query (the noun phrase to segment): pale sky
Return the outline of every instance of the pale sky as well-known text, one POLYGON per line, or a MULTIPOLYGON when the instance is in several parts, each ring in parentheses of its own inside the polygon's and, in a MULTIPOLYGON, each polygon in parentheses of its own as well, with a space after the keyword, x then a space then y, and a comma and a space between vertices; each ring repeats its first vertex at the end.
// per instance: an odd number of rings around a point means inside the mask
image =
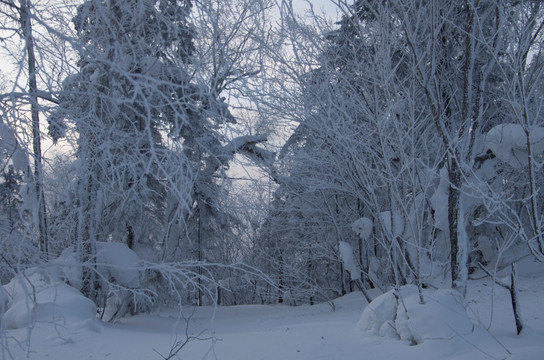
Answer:
MULTIPOLYGON (((314 10, 318 15, 322 10, 326 12, 328 16, 332 17, 336 15, 337 11, 337 5, 334 4, 338 2, 338 0, 293 0, 293 6, 296 11, 303 12, 309 8, 309 3, 313 4, 314 10)), ((340 0, 340 2, 346 2, 350 4, 354 1, 350 0, 340 0)))
MULTIPOLYGON (((291 0, 294 10, 302 15, 310 8, 310 4, 313 6, 314 12, 318 15, 325 13, 327 17, 333 20, 340 17, 338 14, 338 8, 336 2, 352 4, 353 0, 291 0)), ((0 71, 9 79, 14 68, 9 63, 12 59, 7 58, 3 51, 4 49, 0 48, 0 71)), ((58 147, 52 147, 49 141, 44 141, 43 148, 44 153, 47 153, 51 151, 56 152, 58 147)), ((283 0, 277 0, 279 4, 283 0)), ((42 126, 46 126, 43 123, 42 126)))

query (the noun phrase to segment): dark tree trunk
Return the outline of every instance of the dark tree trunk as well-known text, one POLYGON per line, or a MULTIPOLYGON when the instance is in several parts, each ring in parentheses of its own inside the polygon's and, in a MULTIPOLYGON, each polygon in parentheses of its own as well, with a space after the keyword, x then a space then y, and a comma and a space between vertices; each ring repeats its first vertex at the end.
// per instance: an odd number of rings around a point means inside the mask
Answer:
POLYGON ((517 278, 516 263, 512 263, 511 268, 511 278, 510 293, 513 311, 516 325, 517 333, 519 335, 523 329, 523 323, 521 315, 521 311, 519 301, 519 294, 517 286, 517 278))
POLYGON ((448 222, 450 242, 450 256, 452 288, 456 289, 464 296, 466 293, 466 284, 463 267, 466 267, 466 263, 464 263, 462 253, 465 250, 459 246, 464 247, 465 243, 460 245, 460 241, 465 241, 459 238, 459 224, 460 202, 460 195, 461 173, 457 160, 454 156, 450 156, 449 169, 449 179, 450 183, 448 197, 448 222))
POLYGON ((42 252, 47 256, 49 252, 49 244, 47 232, 46 210, 43 186, 42 157, 41 150, 41 138, 39 126, 39 111, 37 93, 36 62, 32 30, 30 10, 29 9, 30 5, 28 0, 20 0, 20 6, 19 10, 20 16, 20 22, 24 38, 27 55, 29 79, 28 82, 31 113, 34 161, 34 183, 37 202, 39 247, 42 252))

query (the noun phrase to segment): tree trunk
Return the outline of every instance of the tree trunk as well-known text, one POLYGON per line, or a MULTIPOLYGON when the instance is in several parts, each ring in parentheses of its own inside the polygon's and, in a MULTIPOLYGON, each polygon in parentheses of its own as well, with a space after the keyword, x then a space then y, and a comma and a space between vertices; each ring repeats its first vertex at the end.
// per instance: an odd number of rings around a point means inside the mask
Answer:
POLYGON ((283 298, 284 284, 284 279, 283 262, 283 258, 281 250, 279 252, 279 266, 280 264, 279 271, 279 275, 278 294, 278 304, 282 304, 284 300, 283 298))
MULTIPOLYGON (((466 285, 468 277, 467 261, 468 253, 468 246, 464 221, 464 215, 461 200, 461 190, 462 178, 461 169, 459 163, 463 158, 460 153, 466 149, 450 150, 449 173, 450 185, 448 199, 448 218, 450 235, 451 253, 451 265, 452 287, 460 292, 464 297, 466 294, 466 285)), ((465 62, 463 70, 463 94, 462 101, 461 116, 457 131, 459 139, 463 139, 468 129, 472 128, 473 120, 471 116, 472 102, 472 94, 474 62, 474 38, 473 34, 474 12, 473 5, 466 1, 465 11, 467 16, 465 30, 465 62)), ((448 148, 453 144, 448 143, 448 148)))
POLYGON ((27 55, 29 79, 28 81, 31 112, 32 127, 34 162, 34 183, 37 203, 38 233, 39 238, 38 241, 40 250, 47 256, 49 252, 49 244, 47 232, 46 210, 43 186, 43 176, 41 146, 41 138, 39 126, 39 112, 37 95, 36 62, 31 22, 31 16, 29 8, 29 0, 20 0, 20 6, 19 10, 20 16, 20 23, 24 38, 27 55))
POLYGON ((510 293, 513 311, 516 325, 517 333, 519 335, 523 329, 523 323, 521 315, 521 311, 519 301, 519 293, 517 287, 517 278, 516 263, 512 263, 511 268, 511 278, 510 293))
POLYGON ((198 212, 199 210, 198 221, 197 247, 198 267, 198 280, 197 278, 198 286, 198 292, 197 297, 198 295, 197 302, 198 306, 203 306, 202 301, 203 297, 202 290, 202 268, 201 264, 203 257, 202 250, 203 252, 202 245, 202 203, 199 202, 199 207, 198 212))
POLYGON ((466 293, 466 285, 468 273, 466 267, 467 244, 464 236, 459 237, 460 227, 460 219, 461 209, 460 198, 461 172, 456 158, 450 155, 449 168, 448 170, 450 183, 448 195, 448 222, 450 242, 450 256, 452 288, 457 289, 464 297, 466 293))
POLYGON ((78 237, 76 245, 76 250, 80 256, 80 260, 83 266, 82 279, 82 293, 88 298, 95 302, 98 306, 102 306, 98 294, 98 284, 96 276, 96 233, 94 228, 95 224, 95 220, 93 204, 93 197, 97 196, 94 187, 94 182, 91 176, 86 175, 83 181, 78 182, 79 211, 78 212, 78 237))

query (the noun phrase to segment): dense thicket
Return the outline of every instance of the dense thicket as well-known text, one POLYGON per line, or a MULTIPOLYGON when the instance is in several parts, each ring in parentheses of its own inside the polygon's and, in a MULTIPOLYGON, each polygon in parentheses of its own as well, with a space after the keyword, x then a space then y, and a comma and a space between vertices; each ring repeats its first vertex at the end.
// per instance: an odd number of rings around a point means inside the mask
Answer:
POLYGON ((265 239, 274 239, 267 249, 279 279, 286 278, 285 269, 298 268, 299 284, 326 290, 327 296, 334 296, 346 290, 343 249, 348 242, 359 267, 351 266, 353 285, 362 279, 364 286, 397 286, 407 283, 439 287, 446 275, 450 285, 464 293, 468 274, 481 265, 504 267, 530 252, 540 258, 542 230, 541 166, 542 152, 542 100, 539 96, 542 80, 542 9, 539 2, 506 2, 470 1, 437 2, 389 1, 356 1, 353 6, 342 9, 344 14, 337 28, 318 38, 295 18, 289 18, 288 42, 298 59, 296 67, 287 59, 281 59, 288 78, 298 85, 287 107, 299 124, 280 152, 281 166, 289 174, 280 181, 269 220, 265 224, 265 239))
MULTIPOLYGON (((220 266, 202 266, 208 263, 226 264, 238 261, 241 255, 225 256, 226 244, 233 238, 232 229, 240 222, 224 199, 229 180, 225 172, 236 153, 263 160, 269 154, 256 145, 266 141, 266 134, 248 135, 245 126, 238 126, 225 101, 225 96, 244 89, 244 81, 259 76, 262 59, 258 56, 267 41, 261 37, 264 2, 200 2, 195 10, 191 1, 150 0, 114 1, 89 0, 72 8, 71 25, 73 32, 61 33, 37 14, 31 3, 27 3, 29 17, 39 23, 41 31, 60 38, 68 49, 64 53, 40 52, 38 57, 57 56, 60 62, 68 52, 78 60, 66 65, 69 74, 59 83, 40 83, 48 90, 39 93, 55 105, 49 108, 40 107, 47 115, 49 135, 55 143, 73 145, 73 152, 65 150, 53 164, 50 180, 59 183, 49 185, 49 213, 32 207, 33 214, 40 214, 50 222, 48 257, 81 264, 67 280, 104 308, 110 299, 142 298, 144 303, 158 296, 167 301, 172 288, 189 287, 188 291, 173 297, 174 301, 203 303, 203 294, 208 293, 207 302, 212 302, 219 280, 232 271, 220 266), (100 262, 104 255, 103 242, 123 243, 143 262, 174 263, 174 270, 155 269, 155 264, 129 270, 140 273, 142 292, 104 274, 100 262)), ((14 200, 17 195, 13 182, 17 174, 10 170, 19 145, 8 124, 3 132, 5 175, 9 176, 14 200)), ((13 210, 18 204, 6 197, 9 231, 14 232, 13 210)), ((29 243, 41 238, 34 229, 41 222, 25 217, 32 234, 29 243)), ((17 21, 18 4, 4 4, 17 21)), ((12 252, 20 239, 10 239, 5 246, 12 252)), ((27 168, 17 167, 21 174, 31 175, 27 168)), ((23 101, 25 94, 37 92, 29 88, 20 96, 23 101)), ((31 193, 29 202, 41 198, 31 193)), ((6 259, 5 268, 11 267, 11 259, 6 259)), ((27 256, 14 260, 27 262, 27 256)), ((24 219, 22 204, 19 219, 24 219)), ((33 185, 36 177, 27 179, 33 185)), ((56 16, 71 16, 65 12, 56 16)))
POLYGON ((18 74, 0 99, 0 241, 2 282, 32 265, 48 269, 62 263, 63 279, 92 299, 109 317, 120 316, 129 302, 138 311, 156 301, 199 304, 210 303, 284 302, 294 304, 327 300, 357 289, 397 287, 406 284, 435 287, 451 286, 464 294, 469 274, 479 268, 489 271, 512 265, 524 255, 544 260, 542 172, 544 147, 543 8, 539 1, 452 1, 356 0, 352 5, 337 4, 342 19, 334 25, 314 13, 302 20, 287 0, 269 17, 272 2, 244 0, 89 0, 70 6, 39 9, 29 0, 0 3, 6 37, 3 49, 15 62, 18 74), (51 139, 64 147, 56 158, 41 149, 41 142, 51 139), (243 157, 254 165, 250 170, 229 169, 243 157), (48 120, 48 132, 37 132, 40 116, 48 120), (262 146, 270 136, 278 156, 262 146), (116 257, 127 259, 120 274, 116 257))

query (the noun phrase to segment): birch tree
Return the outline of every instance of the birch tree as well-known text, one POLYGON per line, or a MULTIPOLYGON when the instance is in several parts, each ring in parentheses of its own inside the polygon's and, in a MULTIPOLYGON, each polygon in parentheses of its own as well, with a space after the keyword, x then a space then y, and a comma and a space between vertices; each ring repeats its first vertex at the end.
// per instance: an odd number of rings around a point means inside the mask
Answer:
POLYGON ((32 175, 27 173, 28 179, 31 179, 34 188, 32 192, 35 196, 36 206, 32 211, 35 222, 37 243, 41 252, 47 257, 49 252, 49 243, 47 225, 47 216, 44 192, 42 141, 42 134, 40 128, 40 115, 41 107, 38 100, 41 97, 49 100, 53 99, 50 94, 38 88, 38 80, 39 72, 45 70, 38 67, 43 48, 38 49, 36 44, 38 36, 33 29, 35 18, 34 14, 38 12, 32 1, 22 0, 18 1, 7 1, 0 3, 1 9, 3 30, 6 35, 6 41, 3 47, 4 52, 21 55, 20 61, 15 59, 17 76, 11 94, 2 94, 2 101, 7 101, 8 95, 11 100, 12 114, 21 101, 28 104, 30 108, 30 118, 28 123, 32 136, 32 145, 30 153, 32 157, 32 175), (26 85, 19 84, 22 80, 26 85), (17 89, 21 85, 21 92, 17 89))

